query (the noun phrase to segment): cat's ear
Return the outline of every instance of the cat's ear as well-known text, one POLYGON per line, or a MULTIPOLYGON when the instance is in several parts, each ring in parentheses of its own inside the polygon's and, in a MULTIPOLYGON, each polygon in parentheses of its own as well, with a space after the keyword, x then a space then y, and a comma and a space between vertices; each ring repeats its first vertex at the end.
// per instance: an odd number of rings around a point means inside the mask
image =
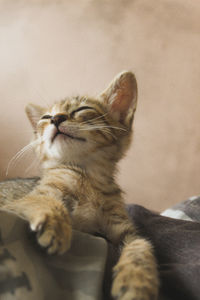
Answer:
POLYGON ((25 107, 25 111, 31 124, 34 129, 36 129, 38 121, 40 120, 41 116, 45 113, 45 109, 37 105, 31 103, 29 104, 25 107))
POLYGON ((111 114, 113 118, 119 121, 128 126, 132 126, 131 125, 133 119, 137 104, 137 84, 136 79, 133 73, 125 71, 117 75, 108 87, 100 96, 100 101, 101 101, 108 106, 109 113, 111 114))

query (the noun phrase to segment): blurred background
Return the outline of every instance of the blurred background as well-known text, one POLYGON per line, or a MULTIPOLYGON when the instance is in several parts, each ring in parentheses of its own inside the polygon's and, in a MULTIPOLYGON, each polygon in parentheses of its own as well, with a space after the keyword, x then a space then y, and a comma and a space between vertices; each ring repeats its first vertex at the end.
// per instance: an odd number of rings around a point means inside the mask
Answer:
POLYGON ((30 101, 44 106, 68 95, 87 94, 93 96, 103 90, 115 75, 123 70, 130 70, 135 73, 138 81, 139 93, 138 107, 135 119, 135 135, 133 144, 125 159, 121 162, 118 180, 126 193, 126 201, 140 204, 152 209, 159 211, 200 192, 200 2, 195 0, 81 0, 74 1, 66 0, 55 1, 45 0, 26 1, 10 0, 0 1, 0 180, 18 176, 27 177, 38 173, 38 166, 31 151, 10 166, 7 178, 6 169, 11 158, 23 147, 28 144, 32 136, 32 130, 24 112, 25 105, 30 101))

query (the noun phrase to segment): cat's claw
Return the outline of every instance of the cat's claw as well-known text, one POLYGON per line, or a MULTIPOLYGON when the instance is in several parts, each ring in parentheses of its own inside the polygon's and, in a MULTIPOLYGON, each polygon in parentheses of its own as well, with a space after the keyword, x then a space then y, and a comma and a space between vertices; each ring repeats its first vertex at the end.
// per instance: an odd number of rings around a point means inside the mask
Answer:
POLYGON ((71 226, 68 221, 68 216, 64 214, 60 214, 46 213, 42 215, 37 217, 30 225, 31 229, 37 233, 37 238, 39 245, 47 249, 47 253, 50 254, 62 254, 70 248, 71 243, 71 239, 72 233, 71 226))

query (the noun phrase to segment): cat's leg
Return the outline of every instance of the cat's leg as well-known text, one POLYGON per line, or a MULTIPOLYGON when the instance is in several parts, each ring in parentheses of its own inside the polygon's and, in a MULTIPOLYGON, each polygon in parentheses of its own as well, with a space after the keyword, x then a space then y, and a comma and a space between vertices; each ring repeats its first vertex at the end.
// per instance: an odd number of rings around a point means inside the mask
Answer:
POLYGON ((0 210, 12 213, 28 221, 31 229, 37 233, 37 238, 38 242, 42 247, 47 248, 47 252, 50 254, 56 253, 61 254, 65 252, 70 247, 71 243, 72 230, 71 226, 71 222, 68 211, 64 204, 58 195, 51 195, 52 193, 47 191, 43 193, 37 189, 37 190, 30 193, 24 197, 20 199, 12 201, 1 202, 0 210))
POLYGON ((117 264, 114 268, 114 277, 112 289, 112 294, 115 299, 126 300, 153 300, 157 299, 158 295, 158 275, 156 262, 153 253, 151 245, 147 240, 138 237, 134 239, 128 238, 124 240, 124 244, 120 258, 117 264))
POLYGON ((114 299, 121 300, 155 300, 158 296, 158 290, 159 284, 157 266, 152 247, 150 242, 141 237, 139 237, 133 225, 128 218, 126 211, 122 205, 117 205, 115 206, 111 205, 112 209, 110 210, 106 207, 101 217, 101 224, 104 232, 109 240, 116 244, 122 244, 121 254, 119 259, 113 270, 113 276, 112 295, 114 299))

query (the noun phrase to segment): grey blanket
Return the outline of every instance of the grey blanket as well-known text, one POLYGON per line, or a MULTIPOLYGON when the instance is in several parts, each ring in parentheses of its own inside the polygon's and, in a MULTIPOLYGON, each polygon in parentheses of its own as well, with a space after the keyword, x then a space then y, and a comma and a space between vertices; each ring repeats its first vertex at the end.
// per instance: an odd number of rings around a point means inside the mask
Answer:
MULTIPOLYGON (((129 208, 129 213, 134 220, 141 234, 152 242, 159 267, 161 284, 160 291, 160 299, 177 300, 200 300, 200 223, 175 219, 158 215, 140 206, 135 205, 130 207, 129 208)), ((173 213, 178 212, 195 220, 199 219, 200 215, 200 197, 193 202, 189 200, 179 205, 172 209, 173 213), (197 216, 193 218, 194 214, 197 216)))
MULTIPOLYGON (((47 256, 37 245, 34 237, 30 232, 25 222, 7 214, 1 212, 0 217, 0 299, 5 300, 17 299, 24 300, 36 300, 54 299, 63 300, 67 299, 72 300, 98 300, 103 299, 108 300, 110 297, 109 292, 112 279, 111 270, 119 255, 119 251, 102 238, 76 232, 75 231, 72 246, 69 252, 64 255, 59 257, 55 256, 51 257, 47 256)), ((141 235, 151 240, 154 247, 159 267, 161 283, 160 294, 159 299, 175 300, 179 299, 186 300, 195 300, 200 299, 200 223, 195 221, 200 221, 200 198, 196 197, 186 201, 164 212, 165 215, 175 217, 180 216, 194 221, 178 220, 156 214, 138 205, 131 205, 127 207, 131 219, 133 219, 141 235)))

